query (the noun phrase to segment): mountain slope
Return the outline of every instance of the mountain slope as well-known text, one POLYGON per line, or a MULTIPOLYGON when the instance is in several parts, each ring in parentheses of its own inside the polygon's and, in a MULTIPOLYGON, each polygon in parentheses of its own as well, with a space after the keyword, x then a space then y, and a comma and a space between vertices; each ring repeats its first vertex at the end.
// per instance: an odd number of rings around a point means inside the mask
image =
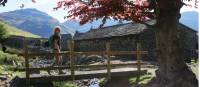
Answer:
POLYGON ((6 29, 9 35, 23 36, 28 37, 39 38, 40 36, 32 34, 33 33, 26 32, 16 28, 0 20, 0 25, 4 25, 4 26, 6 29))
POLYGON ((47 14, 42 12, 35 9, 21 9, 19 10, 12 11, 10 12, 0 13, 0 19, 1 19, 8 23, 9 24, 21 29, 25 31, 27 31, 40 36, 43 37, 48 37, 52 34, 53 30, 54 27, 57 26, 61 26, 62 28, 62 32, 60 33, 74 34, 75 32, 75 30, 67 28, 68 27, 61 25, 63 24, 60 24, 58 20, 55 19, 47 14))

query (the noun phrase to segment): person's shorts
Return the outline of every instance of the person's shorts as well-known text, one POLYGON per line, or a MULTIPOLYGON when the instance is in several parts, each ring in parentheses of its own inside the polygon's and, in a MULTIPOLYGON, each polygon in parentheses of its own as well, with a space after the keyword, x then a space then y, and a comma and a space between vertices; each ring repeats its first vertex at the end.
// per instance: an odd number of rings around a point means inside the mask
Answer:
POLYGON ((52 49, 51 52, 55 53, 59 53, 60 51, 57 49, 52 49))

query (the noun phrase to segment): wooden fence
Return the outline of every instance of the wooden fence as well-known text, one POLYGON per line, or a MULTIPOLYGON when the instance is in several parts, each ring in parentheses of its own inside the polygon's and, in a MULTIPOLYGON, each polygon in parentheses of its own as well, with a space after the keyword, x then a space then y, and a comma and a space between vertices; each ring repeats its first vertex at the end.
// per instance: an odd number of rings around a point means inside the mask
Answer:
MULTIPOLYGON (((25 59, 25 63, 26 81, 28 85, 29 83, 30 75, 30 71, 39 70, 49 70, 66 69, 70 69, 71 71, 71 75, 73 79, 71 80, 74 80, 76 75, 75 74, 75 69, 78 68, 94 68, 107 67, 107 78, 110 79, 111 79, 111 67, 114 66, 130 65, 132 64, 111 64, 111 56, 118 55, 136 55, 137 57, 137 69, 139 73, 141 69, 141 55, 149 53, 146 51, 141 51, 141 44, 139 43, 137 43, 137 50, 135 51, 111 51, 110 46, 110 42, 106 42, 106 51, 100 52, 75 52, 74 49, 74 41, 68 41, 69 45, 69 51, 67 51, 59 53, 29 53, 28 50, 27 41, 25 37, 24 42, 24 51, 23 55, 25 59), (70 60, 70 66, 66 66, 50 67, 32 68, 30 68, 29 63, 29 59, 30 57, 39 56, 53 56, 55 55, 65 55, 69 56, 70 60), (81 55, 79 54, 90 55, 106 55, 107 57, 107 64, 95 65, 75 65, 75 63, 74 59, 76 55, 81 55)), ((137 75, 140 76, 140 74, 137 75)))

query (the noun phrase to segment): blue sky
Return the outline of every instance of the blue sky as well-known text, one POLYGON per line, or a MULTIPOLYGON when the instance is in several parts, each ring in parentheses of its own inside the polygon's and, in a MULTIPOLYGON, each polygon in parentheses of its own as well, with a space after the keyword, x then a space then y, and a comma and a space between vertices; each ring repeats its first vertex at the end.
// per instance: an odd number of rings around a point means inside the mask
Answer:
POLYGON ((36 0, 37 3, 32 3, 31 0, 8 0, 8 2, 5 7, 0 7, 0 13, 5 12, 13 11, 14 10, 21 9, 20 6, 23 4, 26 6, 22 9, 28 8, 36 8, 36 9, 46 13, 53 17, 57 19, 61 22, 63 22, 67 19, 64 20, 64 16, 67 15, 67 11, 66 11, 62 9, 60 9, 56 11, 53 10, 54 7, 56 7, 57 3, 59 0, 36 0))
MULTIPOLYGON (((44 12, 57 19, 61 22, 63 22, 67 20, 68 19, 63 19, 65 18, 63 17, 67 15, 67 11, 62 9, 60 9, 56 11, 53 10, 54 7, 56 7, 57 2, 61 0, 36 0, 36 3, 32 3, 31 0, 8 0, 8 4, 7 2, 6 7, 0 7, 0 13, 5 12, 13 11, 14 10, 21 9, 20 6, 23 4, 26 6, 22 9, 28 8, 34 8, 43 12, 44 12)), ((200 11, 200 8, 197 9, 193 7, 189 7, 183 6, 183 9, 182 7, 181 12, 194 11, 200 11)), ((191 2, 186 2, 186 3, 194 5, 194 1, 196 0, 192 0, 191 2)), ((200 3, 198 3, 199 5, 200 7, 200 3)), ((190 20, 194 20, 196 19, 192 19, 190 20)))

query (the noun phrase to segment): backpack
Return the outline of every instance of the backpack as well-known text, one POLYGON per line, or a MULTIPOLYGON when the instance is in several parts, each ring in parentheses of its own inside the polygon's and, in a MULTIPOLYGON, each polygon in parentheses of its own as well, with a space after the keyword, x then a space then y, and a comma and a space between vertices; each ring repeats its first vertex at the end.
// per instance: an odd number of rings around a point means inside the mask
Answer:
POLYGON ((53 36, 50 36, 48 40, 48 47, 51 47, 52 49, 53 45, 53 36))

